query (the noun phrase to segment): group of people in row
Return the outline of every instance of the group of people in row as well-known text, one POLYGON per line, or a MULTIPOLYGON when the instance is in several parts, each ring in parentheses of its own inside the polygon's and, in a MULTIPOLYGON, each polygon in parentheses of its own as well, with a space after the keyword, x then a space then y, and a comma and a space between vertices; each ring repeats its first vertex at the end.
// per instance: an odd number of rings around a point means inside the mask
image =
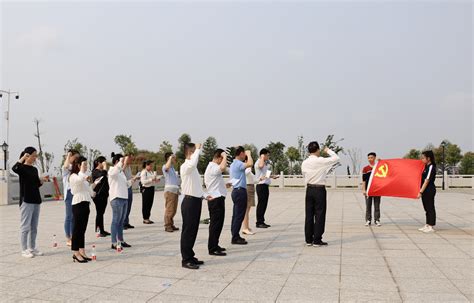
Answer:
MULTIPOLYGON (((227 152, 217 148, 204 174, 204 188, 197 168, 201 151, 201 144, 186 143, 184 149, 186 158, 179 170, 179 177, 175 169, 176 156, 167 152, 162 170, 165 180, 164 195, 165 201, 164 228, 168 233, 180 230, 174 223, 180 193, 183 197, 181 206, 182 224, 180 246, 183 268, 198 269, 204 262, 195 257, 194 246, 199 228, 203 200, 207 200, 210 219, 208 249, 209 255, 226 256, 226 249, 218 245, 225 219, 225 204, 228 188, 232 188, 233 211, 231 225, 232 245, 245 245, 249 242, 240 235, 254 235, 249 223, 250 208, 255 206, 255 191, 258 198, 256 228, 270 228, 264 219, 268 203, 271 179, 278 178, 271 174, 269 163, 270 151, 262 149, 255 163, 250 152, 241 147, 236 147, 231 166, 227 168, 227 152), (229 171, 230 181, 225 182, 223 174, 229 171), (251 173, 254 166, 255 174, 251 173)), ((97 213, 95 224, 98 235, 103 237, 111 235, 111 249, 118 249, 132 247, 124 240, 123 229, 133 228, 129 221, 133 193, 131 185, 139 179, 143 201, 142 212, 144 224, 153 224, 150 218, 155 192, 154 185, 161 180, 153 170, 153 162, 145 160, 141 173, 136 176, 131 175, 131 157, 112 153, 112 166, 108 169, 106 158, 102 156, 94 160, 92 172, 89 176, 87 159, 72 149, 66 156, 63 168, 63 178, 66 215, 64 226, 67 242, 71 246, 74 262, 85 263, 91 260, 85 252, 85 236, 90 210, 90 202, 95 204, 97 213), (103 216, 109 200, 112 208, 111 233, 105 231, 103 216)), ((309 157, 302 162, 302 171, 306 183, 304 235, 307 246, 327 246, 323 239, 327 205, 325 181, 327 174, 340 159, 336 153, 326 147, 324 151, 328 156, 322 158, 319 144, 315 141, 308 144, 309 157)), ((43 254, 36 248, 36 237, 39 218, 41 199, 39 188, 48 178, 40 178, 35 165, 37 154, 35 147, 27 147, 21 154, 18 162, 13 166, 13 170, 20 178, 21 239, 22 256, 29 258, 43 254)), ((420 192, 426 214, 426 224, 419 231, 433 232, 436 218, 434 203, 436 167, 433 151, 424 151, 421 158, 425 165, 420 192)), ((369 164, 363 171, 363 192, 366 198, 366 226, 370 226, 372 202, 375 207, 375 224, 380 227, 380 197, 368 197, 366 187, 376 160, 376 154, 371 152, 368 156, 369 164)))

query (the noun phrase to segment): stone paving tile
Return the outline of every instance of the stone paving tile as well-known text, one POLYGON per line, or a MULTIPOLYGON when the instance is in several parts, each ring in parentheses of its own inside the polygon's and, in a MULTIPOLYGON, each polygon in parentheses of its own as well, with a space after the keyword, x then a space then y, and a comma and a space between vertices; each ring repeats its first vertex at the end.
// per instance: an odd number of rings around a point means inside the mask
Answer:
MULTIPOLYGON (((179 245, 180 233, 164 233, 162 214, 163 198, 161 193, 156 195, 155 204, 161 206, 153 210, 154 225, 142 225, 141 220, 141 203, 134 203, 130 220, 137 228, 125 231, 125 239, 134 246, 120 254, 110 249, 110 238, 96 238, 93 229, 94 208, 92 207, 86 239, 87 249, 96 244, 98 261, 85 264, 72 264, 70 248, 65 246, 62 228, 64 203, 47 202, 42 205, 38 243, 45 256, 27 260, 20 256, 18 238, 18 206, 4 206, 0 208, 0 302, 80 301, 93 302, 325 302, 406 302, 460 302, 473 301, 472 286, 474 281, 473 254, 473 221, 471 195, 451 192, 437 194, 438 232, 424 235, 416 230, 424 223, 424 213, 421 203, 407 203, 402 199, 384 198, 382 209, 382 227, 364 227, 364 201, 359 192, 350 190, 328 191, 328 211, 325 240, 329 242, 329 247, 305 247, 303 233, 304 191, 300 189, 272 189, 267 216, 271 229, 255 229, 258 234, 246 237, 250 243, 245 246, 230 245, 231 200, 227 201, 226 219, 220 245, 229 249, 226 257, 209 256, 207 252, 208 225, 201 225, 195 247, 196 256, 206 262, 197 272, 181 268, 179 245), (58 235, 59 248, 51 248, 52 234, 58 235), (24 291, 24 282, 34 285, 24 291)), ((106 222, 110 222, 112 212, 108 207, 105 217, 106 222)), ((203 205, 203 218, 208 216, 207 205, 203 205)), ((181 225, 179 209, 176 224, 181 225)), ((254 225, 254 210, 250 220, 254 225)), ((134 200, 141 201, 137 194, 134 200)))

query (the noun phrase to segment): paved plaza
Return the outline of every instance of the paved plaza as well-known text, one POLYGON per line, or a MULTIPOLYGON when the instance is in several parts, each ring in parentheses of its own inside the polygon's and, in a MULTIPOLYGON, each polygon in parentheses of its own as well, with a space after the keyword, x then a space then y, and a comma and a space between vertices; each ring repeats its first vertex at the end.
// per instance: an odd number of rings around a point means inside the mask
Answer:
MULTIPOLYGON (((198 257, 207 263, 196 271, 181 268, 179 249, 180 233, 167 233, 162 229, 164 201, 162 192, 157 192, 151 218, 156 225, 141 224, 141 197, 136 193, 130 221, 136 228, 125 232, 125 240, 133 246, 120 254, 110 249, 110 238, 96 239, 94 231, 95 208, 92 204, 86 241, 89 252, 92 244, 97 246, 97 261, 84 264, 73 263, 70 251, 63 240, 64 204, 56 201, 42 203, 37 246, 46 256, 27 259, 20 257, 18 206, 0 206, 0 302, 32 302, 55 301, 82 302, 350 302, 465 302, 474 301, 473 290, 474 279, 473 256, 473 207, 472 192, 438 192, 436 203, 438 221, 436 234, 424 234, 416 230, 424 224, 424 213, 421 201, 415 200, 388 198, 382 198, 382 227, 364 227, 365 202, 359 191, 351 190, 328 191, 328 208, 325 238, 329 247, 305 247, 303 234, 304 212, 304 189, 272 189, 266 219, 272 228, 258 229, 256 235, 246 237, 250 244, 246 246, 231 246, 230 241, 230 228, 232 204, 229 194, 226 204, 226 219, 220 245, 228 249, 228 257, 212 257, 207 254, 208 225, 201 224, 195 249, 198 257), (53 233, 58 235, 59 247, 55 249, 51 246, 53 233)), ((208 218, 207 203, 203 203, 202 218, 208 218)), ((111 209, 108 205, 105 222, 111 222, 111 209)), ((177 226, 181 227, 181 217, 178 209, 177 226)), ((255 223, 255 208, 250 222, 255 223)))

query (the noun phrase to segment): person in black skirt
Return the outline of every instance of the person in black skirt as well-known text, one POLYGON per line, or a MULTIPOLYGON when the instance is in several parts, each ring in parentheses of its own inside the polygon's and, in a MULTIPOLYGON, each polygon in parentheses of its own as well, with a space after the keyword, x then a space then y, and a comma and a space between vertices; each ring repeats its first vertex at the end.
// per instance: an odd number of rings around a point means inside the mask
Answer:
POLYGON ((107 205, 109 193, 109 187, 107 175, 107 165, 106 158, 100 155, 94 162, 94 169, 92 172, 92 182, 98 181, 98 182, 94 190, 96 194, 93 200, 96 207, 96 214, 95 227, 99 237, 105 237, 111 234, 104 229, 104 215, 107 205))
POLYGON ((431 233, 435 231, 433 227, 436 223, 435 197, 436 193, 435 181, 436 177, 436 164, 434 155, 433 151, 429 150, 422 153, 421 159, 425 165, 425 168, 422 175, 422 182, 420 191, 417 198, 421 197, 423 205, 426 215, 426 225, 418 230, 427 233, 431 233))
POLYGON ((153 161, 148 160, 143 162, 143 169, 140 176, 140 190, 142 194, 142 206, 143 224, 153 224, 154 222, 150 220, 151 210, 153 205, 155 190, 155 183, 160 180, 156 177, 156 173, 153 172, 153 161))

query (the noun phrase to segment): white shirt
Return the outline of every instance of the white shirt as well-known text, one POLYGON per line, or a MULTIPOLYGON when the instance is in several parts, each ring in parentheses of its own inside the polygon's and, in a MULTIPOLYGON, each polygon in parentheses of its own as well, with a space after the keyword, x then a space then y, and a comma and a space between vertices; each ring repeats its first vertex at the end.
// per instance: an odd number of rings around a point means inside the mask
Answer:
POLYGON ((186 159, 184 163, 180 166, 180 173, 182 181, 181 187, 182 191, 182 194, 199 198, 202 198, 204 194, 201 181, 201 178, 197 169, 198 162, 201 151, 200 149, 196 149, 190 159, 186 159))
POLYGON ((144 168, 141 172, 140 177, 140 181, 143 187, 147 187, 146 188, 154 186, 154 173, 152 172, 150 172, 145 169, 144 168))
POLYGON ((108 176, 109 188, 109 196, 111 201, 117 198, 128 199, 128 191, 129 183, 130 185, 132 180, 128 181, 122 169, 121 163, 109 168, 108 176))
POLYGON ((88 176, 82 172, 79 172, 79 174, 71 174, 69 178, 69 183, 72 195, 73 193, 72 205, 78 204, 85 201, 88 202, 92 202, 93 191, 86 179, 88 176))
POLYGON ((245 170, 247 185, 254 185, 258 180, 254 174, 253 175, 252 171, 250 167, 245 170))
MULTIPOLYGON (((269 169, 267 164, 265 163, 262 169, 259 166, 260 161, 260 157, 256 162, 254 168, 255 166, 255 178, 256 176, 257 180, 260 180, 261 177, 266 177, 267 172, 269 169)), ((258 184, 263 184, 270 185, 271 183, 271 178, 266 178, 263 180, 258 182, 258 184)))
POLYGON ((214 162, 210 162, 207 167, 204 176, 204 180, 207 190, 209 194, 217 192, 221 194, 221 196, 225 197, 227 193, 226 185, 225 184, 220 166, 220 165, 214 162))
POLYGON ((318 185, 325 185, 325 181, 328 170, 336 163, 338 162, 340 158, 336 153, 329 149, 328 154, 331 156, 326 158, 322 157, 318 157, 314 155, 310 155, 307 159, 303 161, 301 169, 303 174, 305 178, 305 184, 318 185))

